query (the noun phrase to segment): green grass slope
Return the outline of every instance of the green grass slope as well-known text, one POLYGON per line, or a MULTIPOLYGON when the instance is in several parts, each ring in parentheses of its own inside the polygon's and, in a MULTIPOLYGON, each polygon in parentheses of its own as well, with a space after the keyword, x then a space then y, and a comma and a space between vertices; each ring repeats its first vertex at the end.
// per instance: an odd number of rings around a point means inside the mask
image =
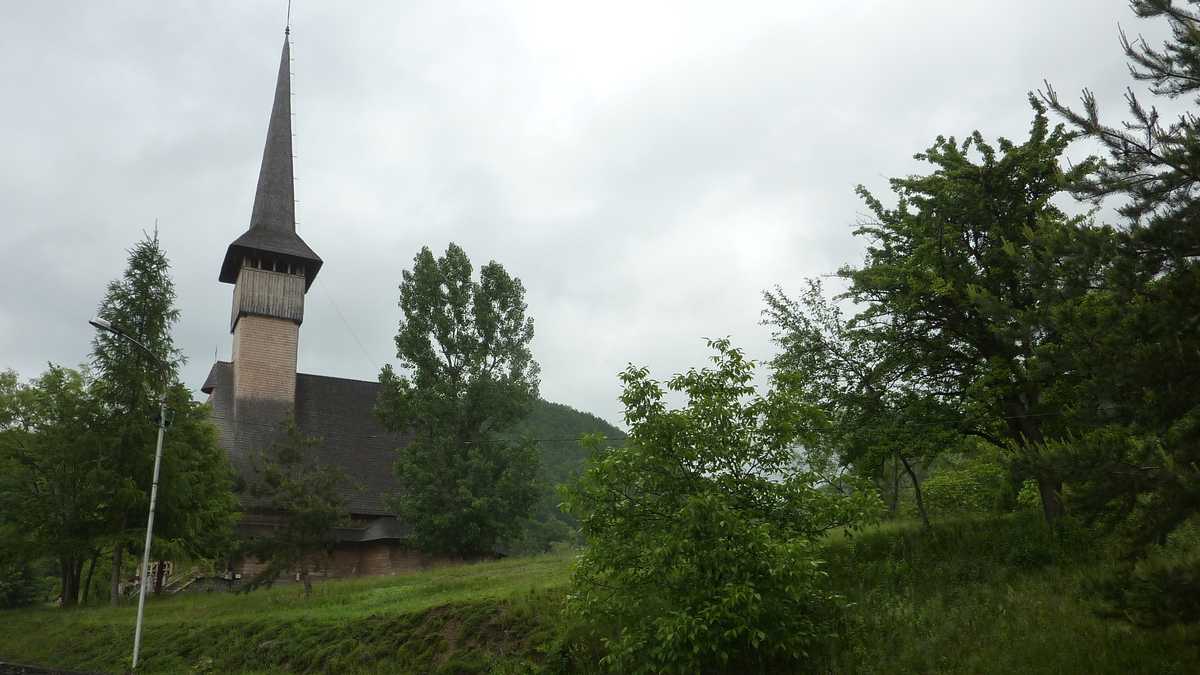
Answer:
POLYGON ((827 551, 829 570, 836 586, 853 603, 829 651, 827 670, 834 672, 962 673, 1196 673, 1200 664, 1200 625, 1149 631, 1099 615, 1103 608, 1088 589, 1089 582, 1110 571, 1111 563, 1104 560, 1102 543, 1083 533, 1052 538, 1035 513, 936 521, 931 531, 923 533, 916 524, 889 525, 831 543, 827 551))
MULTIPOLYGON (((243 596, 218 593, 167 598, 148 603, 140 672, 163 673, 211 672, 448 673, 492 671, 526 672, 544 658, 540 652, 553 640, 555 618, 568 575, 569 555, 550 555, 436 569, 404 576, 337 581, 317 585, 307 600, 297 585, 285 585, 243 596)), ((104 672, 121 672, 130 663, 135 607, 64 610, 46 608, 0 612, 0 661, 104 672)))
MULTIPOLYGON (((1088 581, 1108 569, 1095 544, 1080 535, 1066 540, 1046 536, 1034 514, 944 521, 927 533, 910 524, 890 524, 850 537, 835 537, 826 545, 832 582, 852 603, 825 648, 816 654, 807 672, 872 673, 1192 673, 1200 661, 1200 626, 1147 630, 1099 616, 1100 606, 1084 591, 1088 581)), ((330 582, 319 585, 309 600, 293 585, 244 596, 218 594, 170 598, 149 604, 144 656, 145 672, 525 673, 591 670, 598 655, 582 645, 565 650, 559 610, 568 579, 571 555, 555 554, 432 570, 407 576, 330 582)), ((49 608, 0 612, 0 660, 118 673, 128 663, 134 608, 63 610, 49 608)))

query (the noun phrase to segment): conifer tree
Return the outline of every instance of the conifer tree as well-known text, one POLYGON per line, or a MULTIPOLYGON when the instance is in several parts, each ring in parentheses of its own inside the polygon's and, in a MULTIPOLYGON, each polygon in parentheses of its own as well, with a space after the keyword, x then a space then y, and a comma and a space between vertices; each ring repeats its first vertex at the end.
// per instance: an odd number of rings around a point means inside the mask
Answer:
POLYGON ((1200 320, 1200 136, 1200 119, 1195 114, 1200 101, 1200 1, 1134 0, 1130 6, 1138 17, 1166 20, 1172 36, 1160 47, 1119 34, 1133 79, 1148 84, 1152 96, 1186 100, 1188 108, 1173 119, 1166 119, 1129 87, 1125 95, 1130 119, 1115 125, 1102 121, 1094 93, 1084 89, 1081 112, 1065 104, 1048 84, 1042 100, 1076 127, 1078 133, 1099 142, 1108 156, 1089 159, 1083 176, 1070 186, 1079 197, 1098 203, 1112 197, 1122 218, 1111 265, 1093 293, 1061 316, 1074 370, 1082 375, 1068 393, 1077 403, 1070 408, 1073 424, 1088 431, 1081 438, 1060 448, 1064 466, 1077 477, 1076 493, 1085 513, 1123 527, 1134 550, 1143 552, 1200 511, 1200 320))
POLYGON ((243 590, 248 592, 262 586, 270 586, 281 576, 294 570, 299 574, 307 595, 311 593, 311 574, 322 566, 321 555, 330 551, 336 541, 335 528, 348 522, 349 518, 343 492, 348 486, 347 476, 337 467, 321 465, 314 460, 313 448, 321 444, 321 439, 304 435, 290 417, 282 425, 283 432, 271 447, 259 451, 252 463, 253 475, 247 486, 247 494, 259 503, 262 509, 278 515, 280 521, 270 532, 247 542, 246 552, 266 564, 262 571, 249 580, 243 590))
POLYGON ((93 341, 92 361, 96 372, 95 394, 102 408, 102 423, 107 440, 102 451, 108 497, 103 509, 112 551, 110 602, 117 604, 125 551, 140 542, 148 504, 161 396, 165 396, 174 422, 165 435, 158 515, 160 537, 186 542, 184 549, 194 554, 215 553, 230 532, 237 505, 231 494, 232 475, 207 415, 207 408, 194 403, 188 390, 178 382, 178 367, 184 360, 170 333, 179 316, 169 262, 155 231, 130 249, 127 267, 122 277, 110 283, 97 314, 146 347, 154 357, 108 331, 97 331, 93 341))

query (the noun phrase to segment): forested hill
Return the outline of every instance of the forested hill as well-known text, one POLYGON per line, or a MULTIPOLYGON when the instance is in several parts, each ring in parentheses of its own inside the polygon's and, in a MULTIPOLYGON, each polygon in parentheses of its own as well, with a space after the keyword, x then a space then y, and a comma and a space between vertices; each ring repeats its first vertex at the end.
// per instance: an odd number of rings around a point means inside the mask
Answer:
POLYGON ((587 451, 579 445, 578 439, 585 434, 599 433, 611 440, 624 439, 625 433, 595 415, 577 410, 569 406, 539 399, 534 405, 530 415, 517 429, 517 433, 535 439, 541 451, 541 465, 543 477, 560 482, 578 473, 587 457, 587 451))
POLYGON ((510 547, 515 552, 533 552, 545 550, 556 542, 573 542, 576 536, 574 520, 558 509, 559 498, 556 489, 558 485, 574 479, 582 469, 590 452, 579 444, 578 439, 585 434, 600 433, 612 441, 624 439, 625 433, 599 417, 568 406, 539 399, 535 403, 528 418, 511 432, 514 436, 534 439, 539 452, 540 463, 538 477, 539 499, 519 541, 511 542, 510 547))

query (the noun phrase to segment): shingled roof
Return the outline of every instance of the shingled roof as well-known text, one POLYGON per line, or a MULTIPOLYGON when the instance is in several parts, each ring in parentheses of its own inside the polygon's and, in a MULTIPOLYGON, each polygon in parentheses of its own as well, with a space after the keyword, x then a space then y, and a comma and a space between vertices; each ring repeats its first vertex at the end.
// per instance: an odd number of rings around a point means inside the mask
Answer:
MULTIPOLYGON (((380 424, 373 413, 380 383, 298 373, 296 379, 295 417, 297 426, 302 433, 321 439, 314 449, 319 464, 341 468, 354 485, 347 486, 342 495, 351 514, 365 516, 389 515, 386 501, 397 492, 397 486, 393 472, 394 450, 408 442, 408 435, 387 432, 380 424)), ((250 458, 256 451, 268 448, 281 433, 278 410, 248 408, 246 400, 240 404, 237 419, 233 413, 232 363, 219 361, 212 368, 201 390, 209 395, 213 408, 213 420, 218 429, 221 444, 228 452, 235 471, 249 479, 250 458)))
POLYGON ((306 288, 311 285, 322 264, 322 259, 296 234, 290 97, 290 51, 288 39, 285 34, 274 99, 251 217, 249 229, 230 244, 220 270, 219 281, 235 284, 243 258, 270 254, 286 262, 297 263, 305 267, 306 288))

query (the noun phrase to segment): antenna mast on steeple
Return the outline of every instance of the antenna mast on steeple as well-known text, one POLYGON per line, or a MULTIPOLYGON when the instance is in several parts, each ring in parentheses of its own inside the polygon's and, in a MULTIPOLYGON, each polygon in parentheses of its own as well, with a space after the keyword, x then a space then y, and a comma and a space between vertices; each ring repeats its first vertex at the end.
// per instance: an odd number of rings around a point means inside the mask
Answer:
MULTIPOLYGON (((290 39, 286 34, 281 51, 273 103, 248 230, 228 247, 219 276, 221 282, 237 284, 240 271, 248 264, 258 269, 283 270, 300 269, 303 274, 305 291, 311 285, 323 261, 296 233, 292 141, 292 127, 290 81, 290 39)), ((288 26, 284 29, 290 31, 290 1, 288 7, 288 26)))
POLYGON ((287 5, 287 12, 285 22, 285 36, 290 35, 290 14, 291 0, 288 0, 287 5))

